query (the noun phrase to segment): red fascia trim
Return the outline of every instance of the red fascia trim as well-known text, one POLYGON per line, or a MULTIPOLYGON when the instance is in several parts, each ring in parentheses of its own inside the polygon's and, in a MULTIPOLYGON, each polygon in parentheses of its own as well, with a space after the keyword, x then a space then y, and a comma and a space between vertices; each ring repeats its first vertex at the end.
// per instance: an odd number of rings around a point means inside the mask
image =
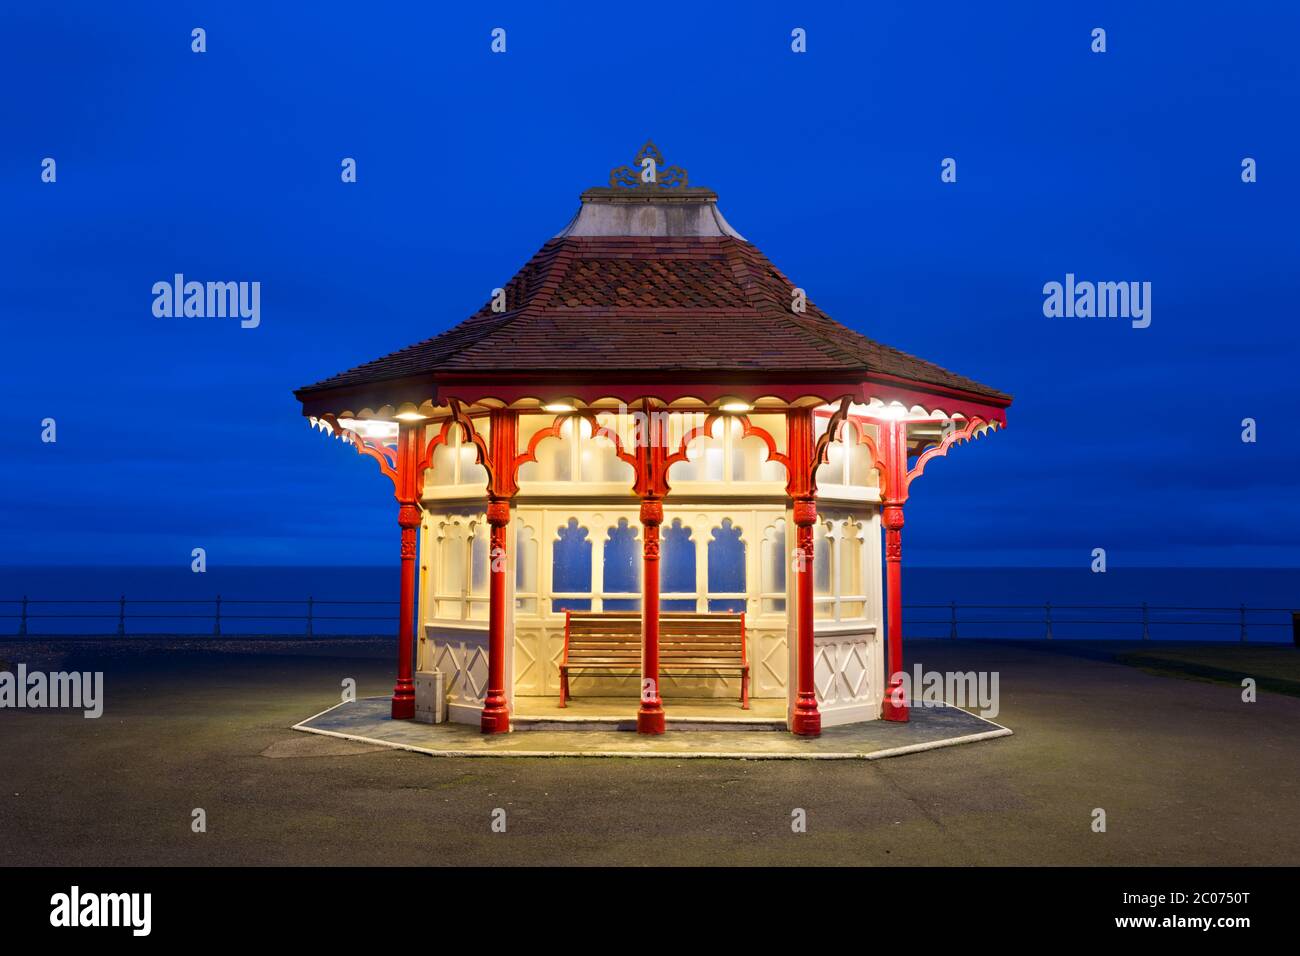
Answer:
POLYGON ((438 384, 423 376, 324 391, 313 395, 298 393, 305 417, 349 410, 431 402, 444 405, 450 397, 470 404, 489 397, 508 403, 531 397, 544 401, 568 396, 586 402, 602 398, 620 398, 630 404, 647 397, 667 402, 683 398, 696 398, 709 403, 727 395, 750 400, 770 396, 789 401, 815 395, 830 403, 848 393, 854 402, 866 404, 872 397, 931 407, 1005 424, 1010 398, 998 398, 876 373, 868 375, 866 381, 845 378, 817 380, 799 379, 796 375, 773 372, 761 380, 733 375, 698 381, 681 375, 659 380, 626 381, 605 373, 584 378, 540 380, 537 376, 503 375, 487 380, 480 377, 457 380, 444 377, 438 384))
POLYGON ((738 380, 693 381, 679 377, 669 381, 632 381, 540 382, 535 378, 529 381, 512 382, 502 379, 486 382, 440 384, 438 392, 442 399, 453 397, 468 402, 494 398, 508 403, 529 398, 545 401, 570 396, 586 403, 603 398, 618 398, 630 405, 644 398, 658 399, 665 402, 688 398, 711 402, 723 397, 753 400, 770 395, 790 402, 811 395, 831 400, 845 394, 863 395, 861 381, 818 382, 766 380, 760 382, 738 380))
POLYGON ((909 405, 918 405, 929 408, 937 407, 950 414, 958 412, 968 417, 978 417, 991 422, 1006 425, 1006 408, 1013 404, 1010 397, 1002 399, 939 386, 932 386, 892 376, 872 374, 864 385, 864 392, 869 396, 888 401, 897 400, 909 405))
POLYGON ((317 416, 328 413, 335 413, 344 408, 355 410, 363 408, 379 408, 385 405, 397 406, 408 402, 417 406, 437 396, 437 387, 426 377, 422 376, 326 390, 311 394, 307 389, 296 390, 295 395, 301 402, 304 416, 317 416))

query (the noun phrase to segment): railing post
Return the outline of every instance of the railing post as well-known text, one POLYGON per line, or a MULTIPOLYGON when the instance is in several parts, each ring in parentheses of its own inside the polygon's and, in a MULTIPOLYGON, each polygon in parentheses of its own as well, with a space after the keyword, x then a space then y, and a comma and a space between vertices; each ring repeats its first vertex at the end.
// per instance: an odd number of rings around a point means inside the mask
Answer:
POLYGON ((1246 615, 1247 611, 1246 606, 1244 603, 1240 605, 1240 642, 1247 642, 1247 622, 1246 615))
POLYGON ((1149 610, 1147 602, 1142 602, 1142 640, 1146 641, 1150 639, 1149 628, 1149 610))
POLYGON ((950 639, 956 640, 958 637, 957 605, 955 600, 950 602, 951 612, 950 639))
POLYGON ((215 599, 215 604, 214 627, 213 633, 216 637, 221 635, 221 609, 222 599, 219 593, 215 599))
POLYGON ((125 631, 126 601, 124 594, 119 597, 119 611, 117 627, 117 636, 125 636, 125 631))
POLYGON ((25 594, 22 599, 20 623, 18 632, 19 636, 25 636, 28 632, 28 599, 25 594))
POLYGON ((1052 623, 1051 602, 1046 602, 1044 606, 1045 608, 1045 621, 1046 629, 1045 638, 1049 640, 1053 639, 1052 623))
POLYGON ((309 595, 307 602, 307 606, 306 629, 305 634, 309 637, 313 636, 313 622, 314 598, 309 595))

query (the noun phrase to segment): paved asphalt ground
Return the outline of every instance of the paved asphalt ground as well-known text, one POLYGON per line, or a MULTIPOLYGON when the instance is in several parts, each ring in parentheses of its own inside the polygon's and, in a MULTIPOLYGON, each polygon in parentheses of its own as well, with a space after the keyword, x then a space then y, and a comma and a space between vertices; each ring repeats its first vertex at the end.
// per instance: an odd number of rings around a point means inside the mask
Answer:
POLYGON ((390 646, 292 642, 258 645, 209 639, 162 651, 139 640, 0 645, 0 658, 38 668, 103 669, 106 711, 98 721, 65 712, 0 710, 0 865, 480 864, 1092 864, 1243 865, 1300 863, 1300 698, 1268 693, 1247 705, 1233 685, 1162 676, 1114 662, 1111 650, 1095 645, 911 641, 910 660, 938 670, 994 669, 1001 673, 1001 722, 1016 731, 1013 737, 875 762, 763 762, 698 760, 434 758, 291 732, 289 725, 338 701, 340 680, 353 676, 363 697, 391 688, 390 646), (807 810, 808 833, 791 833, 791 809, 807 810), (507 832, 492 833, 490 817, 497 807, 506 809, 507 832), (192 809, 206 810, 207 833, 191 832, 192 809), (1091 831, 1093 808, 1106 810, 1107 833, 1091 831))

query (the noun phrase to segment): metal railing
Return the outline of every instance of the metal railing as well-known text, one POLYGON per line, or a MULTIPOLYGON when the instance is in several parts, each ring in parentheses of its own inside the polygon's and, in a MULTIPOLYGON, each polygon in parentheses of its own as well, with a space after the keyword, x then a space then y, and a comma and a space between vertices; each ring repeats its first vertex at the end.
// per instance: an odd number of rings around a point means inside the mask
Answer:
MULTIPOLYGON (((153 633, 220 636, 253 633, 315 637, 321 624, 333 635, 390 633, 395 631, 398 602, 390 600, 252 599, 129 599, 123 595, 108 600, 0 599, 0 618, 16 621, 15 629, 0 628, 10 636, 57 635, 43 628, 43 623, 63 622, 65 634, 141 636, 153 633), (285 629, 293 621, 294 629, 272 631, 263 626, 248 630, 250 623, 285 629), (97 630, 88 630, 82 623, 103 622, 97 630), (205 622, 202 630, 193 630, 199 620, 205 622), (369 626, 356 630, 359 621, 369 626)), ((1248 641, 1251 630, 1265 629, 1269 640, 1287 640, 1292 623, 1292 609, 1251 607, 1201 607, 1143 604, 1133 605, 1079 604, 975 604, 954 602, 905 604, 904 626, 907 638, 1002 638, 1006 637, 1145 640, 1189 637, 1186 628, 1206 628, 1199 633, 1206 639, 1248 641)))
POLYGON ((946 603, 904 604, 905 610, 926 613, 943 610, 943 615, 927 618, 905 613, 904 625, 909 637, 1036 637, 1049 640, 1063 636, 1072 639, 1115 639, 1140 640, 1188 638, 1187 628, 1207 628, 1195 638, 1248 641, 1251 629, 1285 629, 1265 631, 1269 640, 1286 640, 1291 634, 1294 610, 1290 608, 1249 607, 1244 604, 1228 607, 1161 605, 1145 603, 1133 605, 1105 604, 963 604, 953 601, 946 603), (916 632, 918 625, 935 629, 924 633, 916 632))
POLYGON ((374 624, 382 626, 380 633, 395 630, 397 601, 323 600, 309 596, 302 600, 252 599, 230 599, 217 595, 211 599, 129 599, 123 594, 116 599, 96 600, 31 599, 25 596, 15 600, 0 599, 0 618, 18 619, 14 636, 33 636, 33 622, 103 622, 98 630, 77 632, 95 636, 160 633, 194 635, 210 633, 215 636, 246 633, 250 622, 284 629, 291 620, 298 625, 291 631, 270 631, 257 627, 251 632, 316 636, 319 624, 353 623, 345 626, 344 634, 377 633, 374 624), (199 620, 210 624, 202 630, 183 630, 199 620), (355 630, 355 622, 367 622, 369 629, 355 630), (393 608, 395 613, 378 613, 380 608, 393 608), (164 622, 182 627, 159 627, 164 622))

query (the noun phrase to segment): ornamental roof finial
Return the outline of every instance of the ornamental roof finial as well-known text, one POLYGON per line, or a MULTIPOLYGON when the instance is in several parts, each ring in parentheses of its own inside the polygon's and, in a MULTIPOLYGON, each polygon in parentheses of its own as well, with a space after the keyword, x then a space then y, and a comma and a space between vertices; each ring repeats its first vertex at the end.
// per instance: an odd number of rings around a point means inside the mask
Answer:
POLYGON ((678 166, 665 166, 662 154, 652 141, 647 141, 635 157, 634 164, 640 170, 627 166, 620 166, 610 171, 609 187, 630 189, 645 188, 683 188, 687 186, 687 171, 678 166))

